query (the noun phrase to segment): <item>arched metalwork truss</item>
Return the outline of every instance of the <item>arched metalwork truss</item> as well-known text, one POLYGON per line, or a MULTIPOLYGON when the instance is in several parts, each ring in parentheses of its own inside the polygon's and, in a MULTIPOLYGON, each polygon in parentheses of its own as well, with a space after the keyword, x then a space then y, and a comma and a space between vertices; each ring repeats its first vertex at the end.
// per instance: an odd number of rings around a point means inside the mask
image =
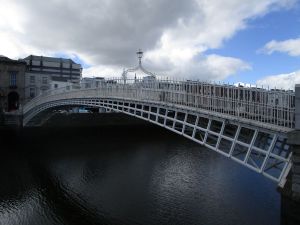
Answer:
POLYGON ((26 104, 23 108, 23 125, 28 125, 30 120, 43 111, 52 107, 67 105, 97 107, 120 112, 143 119, 163 127, 205 146, 279 183, 284 184, 286 175, 291 167, 291 154, 290 147, 287 143, 287 133, 295 128, 295 96, 293 92, 247 88, 199 82, 162 80, 156 79, 148 81, 138 80, 123 82, 123 79, 115 79, 102 82, 99 86, 69 86, 59 89, 49 90, 26 104))
POLYGON ((194 141, 235 161, 269 178, 278 183, 283 182, 291 165, 290 160, 291 154, 289 146, 286 142, 286 135, 283 133, 276 132, 256 127, 208 114, 205 112, 199 112, 175 106, 151 102, 130 100, 117 98, 102 98, 90 97, 88 98, 76 98, 55 100, 35 106, 33 110, 28 112, 24 117, 24 125, 28 124, 29 121, 41 112, 50 108, 60 106, 82 106, 104 108, 107 110, 124 113, 150 122, 156 124, 194 141))

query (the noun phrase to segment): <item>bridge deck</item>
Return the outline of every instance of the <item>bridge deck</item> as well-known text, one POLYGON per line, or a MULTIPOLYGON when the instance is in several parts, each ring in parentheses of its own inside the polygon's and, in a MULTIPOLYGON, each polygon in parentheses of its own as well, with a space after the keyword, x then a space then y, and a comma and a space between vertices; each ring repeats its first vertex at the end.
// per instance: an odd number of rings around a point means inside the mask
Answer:
POLYGON ((226 86, 195 82, 150 81, 136 80, 125 81, 120 79, 100 83, 98 87, 93 87, 92 85, 72 86, 49 91, 29 102, 23 109, 25 126, 35 115, 42 111, 54 107, 65 105, 99 107, 131 115, 149 121, 186 137, 236 161, 278 182, 283 181, 289 168, 291 154, 289 146, 286 142, 286 133, 292 130, 294 126, 294 93, 274 90, 268 91, 255 88, 249 89, 238 87, 226 86))

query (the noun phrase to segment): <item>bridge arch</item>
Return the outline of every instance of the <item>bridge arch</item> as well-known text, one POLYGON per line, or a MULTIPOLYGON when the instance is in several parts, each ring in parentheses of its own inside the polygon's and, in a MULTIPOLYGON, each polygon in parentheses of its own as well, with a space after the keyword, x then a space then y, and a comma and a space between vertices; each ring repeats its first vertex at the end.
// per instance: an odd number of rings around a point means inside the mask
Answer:
POLYGON ((65 96, 63 98, 55 100, 50 100, 34 106, 24 114, 24 125, 26 126, 30 120, 45 110, 59 106, 86 106, 90 107, 103 108, 117 112, 119 112, 145 120, 172 131, 223 155, 277 182, 281 182, 289 166, 290 156, 290 149, 286 142, 286 137, 284 133, 277 132, 266 128, 256 127, 228 117, 221 117, 215 114, 204 111, 206 110, 199 111, 190 109, 176 105, 147 101, 112 97, 93 97, 69 98, 65 96))

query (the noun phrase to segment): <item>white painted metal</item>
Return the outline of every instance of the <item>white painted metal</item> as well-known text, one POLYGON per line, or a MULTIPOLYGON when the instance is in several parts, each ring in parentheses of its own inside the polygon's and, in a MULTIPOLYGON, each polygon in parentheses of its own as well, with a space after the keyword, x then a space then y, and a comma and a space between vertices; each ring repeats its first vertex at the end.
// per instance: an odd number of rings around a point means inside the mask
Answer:
POLYGON ((277 91, 268 91, 263 89, 238 87, 226 85, 221 85, 199 82, 174 81, 159 79, 152 80, 134 79, 125 81, 121 78, 102 82, 97 88, 93 87, 88 88, 84 85, 67 87, 48 91, 42 95, 37 97, 23 107, 24 120, 22 124, 27 125, 32 118, 42 111, 52 107, 66 105, 99 107, 134 116, 156 124, 186 137, 238 162, 247 167, 273 180, 279 182, 290 167, 287 166, 290 161, 290 152, 285 143, 286 133, 294 128, 295 124, 294 118, 295 114, 295 96, 293 92, 277 91), (269 145, 269 149, 259 146, 254 146, 259 137, 265 140, 265 145, 269 145), (196 116, 196 120, 189 124, 188 117, 196 116), (225 127, 231 124, 233 131, 225 127), (229 146, 227 150, 223 148, 225 143, 229 146), (235 131, 234 135, 225 134, 235 131), (206 123, 204 127, 199 123, 206 123), (269 136, 274 137, 271 142, 269 136))
POLYGON ((210 114, 226 117, 249 124, 253 124, 273 130, 275 129, 283 132, 287 132, 295 127, 295 93, 288 91, 268 91, 264 89, 250 88, 244 88, 226 85, 216 85, 200 82, 181 82, 159 79, 151 81, 140 79, 135 79, 127 80, 125 85, 123 79, 114 79, 103 83, 97 88, 84 88, 84 85, 67 87, 59 89, 51 90, 34 99, 23 107, 25 112, 36 103, 42 103, 42 101, 50 101, 59 95, 63 98, 90 97, 119 97, 134 100, 140 100, 163 103, 170 105, 178 105, 185 109, 189 109, 206 111, 210 114), (194 86, 198 88, 191 88, 194 86))

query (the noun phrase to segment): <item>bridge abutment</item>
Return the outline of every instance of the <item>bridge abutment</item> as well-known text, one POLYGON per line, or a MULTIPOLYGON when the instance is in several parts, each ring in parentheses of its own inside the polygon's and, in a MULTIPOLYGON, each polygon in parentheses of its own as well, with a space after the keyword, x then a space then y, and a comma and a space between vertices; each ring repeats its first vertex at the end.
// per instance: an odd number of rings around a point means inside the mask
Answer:
POLYGON ((281 194, 281 225, 296 225, 300 224, 300 85, 298 84, 295 88, 295 130, 291 131, 288 135, 287 141, 291 148, 292 155, 291 162, 292 160, 292 165, 289 175, 288 173, 287 181, 284 187, 280 190, 281 194))
POLYGON ((288 176, 287 181, 283 189, 280 190, 281 194, 281 225, 296 225, 300 224, 300 130, 296 130, 288 133, 288 142, 291 146, 292 150, 292 157, 291 159, 292 163, 292 167, 288 176))
POLYGON ((292 159, 291 157, 292 162, 292 166, 290 174, 290 178, 291 186, 290 184, 291 191, 290 189, 291 198, 296 201, 300 201, 300 130, 295 130, 289 133, 288 134, 288 142, 291 146, 292 150, 292 159))
POLYGON ((0 114, 0 127, 9 127, 19 129, 23 127, 23 115, 21 114, 17 114, 7 113, 5 114, 0 114))
POLYGON ((300 84, 295 85, 295 130, 289 133, 288 136, 288 143, 291 145, 292 149, 292 160, 291 181, 291 185, 292 199, 298 201, 300 201, 300 84))

